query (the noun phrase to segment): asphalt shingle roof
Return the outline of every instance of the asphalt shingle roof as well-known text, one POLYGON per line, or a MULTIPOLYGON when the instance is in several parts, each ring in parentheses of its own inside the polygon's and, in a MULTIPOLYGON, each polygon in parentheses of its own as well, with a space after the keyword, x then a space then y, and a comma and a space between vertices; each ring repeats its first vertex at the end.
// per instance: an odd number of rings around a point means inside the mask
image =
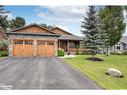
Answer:
POLYGON ((81 37, 73 35, 62 35, 57 39, 62 40, 83 40, 81 37))
POLYGON ((125 43, 126 45, 127 43, 127 36, 123 36, 120 41, 121 42, 125 43))

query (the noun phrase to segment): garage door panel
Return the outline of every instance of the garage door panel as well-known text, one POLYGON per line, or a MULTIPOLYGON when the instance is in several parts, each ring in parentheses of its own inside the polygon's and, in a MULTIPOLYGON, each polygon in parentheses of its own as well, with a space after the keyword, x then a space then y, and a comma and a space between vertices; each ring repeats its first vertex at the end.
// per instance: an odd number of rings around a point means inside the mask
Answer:
POLYGON ((32 56, 33 54, 33 41, 29 40, 14 40, 13 47, 13 55, 16 56, 32 56))
POLYGON ((23 54, 25 56, 33 56, 33 41, 26 41, 28 40, 24 41, 23 54))
POLYGON ((47 56, 54 56, 55 51, 54 42, 53 41, 49 41, 48 43, 47 41, 47 56))
POLYGON ((22 53, 23 45, 23 41, 14 41, 13 46, 13 55, 16 56, 23 56, 23 51, 22 53))
POLYGON ((55 51, 54 42, 55 41, 45 41, 42 40, 37 42, 38 43, 37 50, 37 55, 40 56, 54 56, 55 51))
POLYGON ((24 40, 19 40, 15 39, 13 45, 13 55, 16 56, 22 56, 26 57, 29 56, 33 56, 33 53, 34 55, 36 51, 36 56, 54 56, 55 54, 55 50, 54 41, 50 41, 40 40, 35 41, 37 42, 37 44, 33 44, 33 40, 26 40, 22 39, 24 40))

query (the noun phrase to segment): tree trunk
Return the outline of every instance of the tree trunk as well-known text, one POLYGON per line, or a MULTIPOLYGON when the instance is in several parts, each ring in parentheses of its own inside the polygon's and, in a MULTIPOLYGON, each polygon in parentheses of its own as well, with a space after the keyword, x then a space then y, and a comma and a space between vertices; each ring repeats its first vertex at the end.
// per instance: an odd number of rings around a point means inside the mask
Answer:
POLYGON ((101 54, 104 55, 104 47, 102 47, 102 51, 101 54))
POLYGON ((94 59, 95 55, 94 51, 92 51, 92 52, 92 56, 94 59))
POLYGON ((109 56, 109 51, 108 50, 109 48, 107 46, 106 52, 106 56, 109 56))

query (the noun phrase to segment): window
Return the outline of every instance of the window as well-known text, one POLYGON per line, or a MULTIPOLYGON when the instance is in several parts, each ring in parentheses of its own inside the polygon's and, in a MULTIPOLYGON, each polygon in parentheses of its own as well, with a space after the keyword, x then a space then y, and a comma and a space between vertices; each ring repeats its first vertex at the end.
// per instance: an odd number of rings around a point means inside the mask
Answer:
POLYGON ((38 45, 45 45, 45 41, 38 41, 38 45))
POLYGON ((115 47, 118 49, 116 50, 120 50, 120 46, 115 47))
POLYGON ((69 42, 69 47, 72 48, 76 48, 76 46, 75 42, 69 42))
POLYGON ((15 41, 15 44, 23 44, 23 41, 15 41))
POLYGON ((54 45, 54 42, 47 42, 47 45, 54 45))
POLYGON ((25 41, 25 44, 33 45, 33 41, 25 41))

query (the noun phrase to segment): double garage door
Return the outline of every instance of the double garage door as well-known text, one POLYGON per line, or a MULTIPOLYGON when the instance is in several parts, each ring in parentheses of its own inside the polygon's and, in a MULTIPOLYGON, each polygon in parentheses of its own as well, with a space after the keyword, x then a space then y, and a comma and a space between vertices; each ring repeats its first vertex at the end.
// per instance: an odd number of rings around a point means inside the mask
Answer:
POLYGON ((55 54, 55 50, 54 41, 48 41, 42 40, 38 40, 35 42, 32 40, 14 40, 13 43, 13 56, 54 56, 55 54))

